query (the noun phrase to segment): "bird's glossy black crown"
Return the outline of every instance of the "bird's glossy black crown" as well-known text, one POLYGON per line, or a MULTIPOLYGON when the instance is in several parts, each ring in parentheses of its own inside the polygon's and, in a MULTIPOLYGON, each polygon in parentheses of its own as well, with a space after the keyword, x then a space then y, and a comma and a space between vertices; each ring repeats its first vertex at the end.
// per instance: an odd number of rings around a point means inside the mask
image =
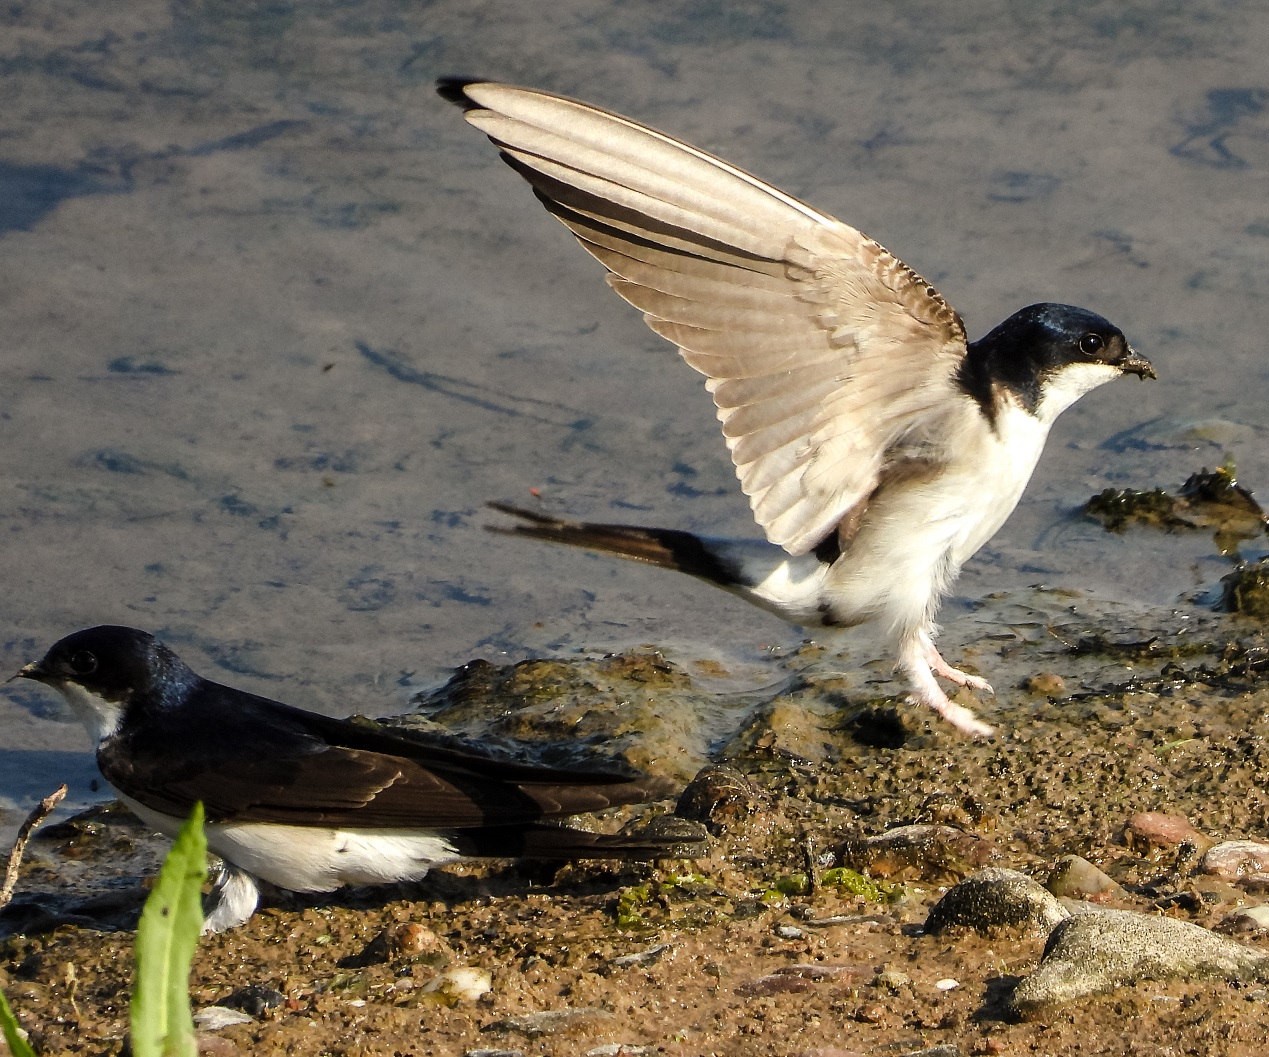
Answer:
POLYGON ((1063 368, 1078 364, 1102 364, 1153 378, 1149 362, 1134 352, 1120 329, 1100 315, 1080 307, 1051 303, 1038 303, 1019 310, 978 341, 971 343, 958 375, 959 384, 993 417, 997 389, 1009 390, 1027 410, 1034 411, 1042 397, 1045 383, 1063 368))
POLYGON ((122 702, 141 700, 162 704, 173 692, 183 688, 197 676, 173 653, 150 634, 127 626, 102 625, 73 633, 55 643, 37 664, 23 670, 22 674, 54 685, 72 683, 109 701, 122 702))

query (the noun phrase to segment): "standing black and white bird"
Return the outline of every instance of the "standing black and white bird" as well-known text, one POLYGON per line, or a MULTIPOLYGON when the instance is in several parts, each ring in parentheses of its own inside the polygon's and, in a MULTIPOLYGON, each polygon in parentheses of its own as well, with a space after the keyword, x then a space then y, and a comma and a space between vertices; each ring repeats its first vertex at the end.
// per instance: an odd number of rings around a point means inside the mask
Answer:
POLYGON ((805 628, 838 628, 878 620, 894 642, 913 697, 969 735, 987 736, 992 730, 969 709, 951 702, 935 677, 990 693, 988 682, 949 666, 934 645, 936 610, 966 561, 999 529, 1018 503, 1056 417, 1083 394, 1125 373, 1154 378, 1153 368, 1108 320, 1081 308, 1048 303, 1026 307, 971 344, 959 314, 928 282, 871 238, 714 156, 615 113, 546 92, 490 82, 444 79, 439 93, 465 109, 467 121, 487 135, 545 205, 609 271, 608 283, 706 379, 743 490, 772 548, 654 529, 559 522, 513 508, 531 536, 590 547, 693 573, 805 628))
POLYGON ((99 626, 69 635, 17 674, 57 689, 91 733, 101 773, 135 814, 162 833, 173 838, 197 801, 204 803, 208 847, 225 861, 204 931, 218 931, 246 922, 258 904, 257 878, 296 892, 327 892, 348 884, 373 885, 420 878, 433 866, 471 857, 498 857, 650 859, 671 856, 693 837, 602 835, 553 824, 548 820, 652 799, 667 792, 659 780, 599 771, 563 770, 499 759, 461 748, 422 743, 372 725, 326 717, 201 678, 151 634, 123 626, 99 626))

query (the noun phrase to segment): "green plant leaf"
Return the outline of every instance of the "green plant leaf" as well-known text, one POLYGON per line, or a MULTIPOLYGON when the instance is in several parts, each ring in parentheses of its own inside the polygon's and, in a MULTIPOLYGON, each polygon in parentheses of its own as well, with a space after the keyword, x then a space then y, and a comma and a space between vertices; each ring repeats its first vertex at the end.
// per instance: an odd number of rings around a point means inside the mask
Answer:
POLYGON ((7 1044, 12 1057, 36 1057, 35 1052, 20 1033, 20 1027, 3 994, 0 992, 0 1029, 7 1044))
POLYGON ((182 828, 161 869, 154 888, 146 902, 138 926, 135 951, 135 971, 131 1010, 131 1038, 133 1057, 196 1057, 197 1048, 189 999, 189 972, 202 927, 201 891, 207 872, 203 806, 199 802, 182 828))

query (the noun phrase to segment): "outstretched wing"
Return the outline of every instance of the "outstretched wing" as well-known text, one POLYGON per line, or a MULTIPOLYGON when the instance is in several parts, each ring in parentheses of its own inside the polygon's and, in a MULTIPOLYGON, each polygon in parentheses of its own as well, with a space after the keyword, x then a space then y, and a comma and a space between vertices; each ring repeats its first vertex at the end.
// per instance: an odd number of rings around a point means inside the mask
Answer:
POLYGON ((952 379, 966 351, 965 329, 957 313, 926 281, 869 237, 717 158, 619 115, 548 93, 489 82, 445 81, 440 94, 466 108, 466 120, 487 134, 548 207, 611 272, 607 279, 619 295, 643 312, 650 327, 677 345, 685 361, 706 377, 742 487, 767 538, 795 555, 807 552, 861 511, 894 462, 910 458, 913 449, 928 458, 947 408, 964 402, 952 379))

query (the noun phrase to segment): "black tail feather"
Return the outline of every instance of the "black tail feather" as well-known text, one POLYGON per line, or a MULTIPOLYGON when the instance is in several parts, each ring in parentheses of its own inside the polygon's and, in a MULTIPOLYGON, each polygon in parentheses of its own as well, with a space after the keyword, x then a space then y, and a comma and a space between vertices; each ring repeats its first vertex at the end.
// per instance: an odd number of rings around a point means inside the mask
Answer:
POLYGON ((458 849, 465 856, 478 857, 545 859, 552 860, 603 859, 645 861, 674 858, 689 858, 703 854, 707 834, 702 827, 666 815, 670 825, 656 826, 661 818, 636 832, 611 834, 591 832, 560 825, 538 824, 523 826, 489 827, 458 832, 453 839, 458 849))
POLYGON ((490 531, 581 547, 687 573, 725 588, 733 587, 742 582, 740 571, 731 563, 710 549, 704 540, 686 531, 614 524, 569 521, 501 502, 490 502, 491 508, 519 519, 521 523, 510 527, 486 526, 490 531))

